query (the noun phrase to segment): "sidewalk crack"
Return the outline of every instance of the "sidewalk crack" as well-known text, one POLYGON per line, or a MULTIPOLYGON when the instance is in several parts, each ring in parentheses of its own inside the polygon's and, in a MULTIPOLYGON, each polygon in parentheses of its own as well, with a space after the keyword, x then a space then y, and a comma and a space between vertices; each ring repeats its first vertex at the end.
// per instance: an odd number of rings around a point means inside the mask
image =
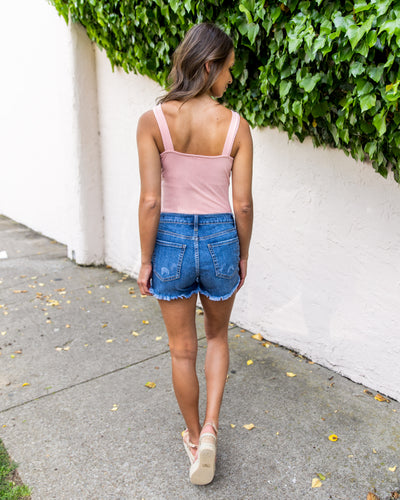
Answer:
POLYGON ((159 353, 140 360, 125 366, 120 367, 102 374, 96 376, 59 389, 55 391, 45 394, 43 394, 34 398, 20 403, 1 410, 0 409, 0 414, 4 413, 13 409, 21 407, 25 405, 39 400, 45 398, 50 397, 54 395, 74 388, 81 385, 91 382, 124 370, 129 368, 159 357, 169 353, 169 349, 159 353))

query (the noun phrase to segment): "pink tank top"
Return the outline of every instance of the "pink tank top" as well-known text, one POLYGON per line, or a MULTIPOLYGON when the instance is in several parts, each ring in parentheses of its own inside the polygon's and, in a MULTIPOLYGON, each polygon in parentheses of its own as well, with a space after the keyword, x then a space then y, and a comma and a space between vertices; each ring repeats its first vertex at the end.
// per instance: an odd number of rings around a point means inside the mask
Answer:
POLYGON ((233 159, 230 155, 240 120, 238 113, 232 111, 232 117, 223 150, 221 155, 215 156, 198 155, 179 152, 174 150, 170 132, 160 104, 153 109, 159 127, 163 142, 164 150, 160 155, 162 169, 161 174, 161 212, 196 214, 225 213, 232 213, 229 198, 230 175, 232 169, 233 159))

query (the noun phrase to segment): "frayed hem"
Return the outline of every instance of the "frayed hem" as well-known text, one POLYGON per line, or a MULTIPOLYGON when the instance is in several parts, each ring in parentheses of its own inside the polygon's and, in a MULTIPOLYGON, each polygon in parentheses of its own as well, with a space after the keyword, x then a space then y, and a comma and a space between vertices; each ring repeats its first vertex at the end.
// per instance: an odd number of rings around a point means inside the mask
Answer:
POLYGON ((200 290, 199 289, 199 293, 207 297, 209 300, 214 301, 221 301, 229 299, 237 290, 238 287, 240 283, 240 277, 239 280, 237 284, 235 286, 232 291, 225 295, 221 297, 213 296, 207 292, 200 290))
POLYGON ((170 301, 180 299, 187 299, 196 294, 200 291, 199 290, 195 290, 189 293, 184 294, 180 294, 176 296, 173 297, 156 293, 151 287, 150 291, 154 297, 158 300, 163 300, 170 301))

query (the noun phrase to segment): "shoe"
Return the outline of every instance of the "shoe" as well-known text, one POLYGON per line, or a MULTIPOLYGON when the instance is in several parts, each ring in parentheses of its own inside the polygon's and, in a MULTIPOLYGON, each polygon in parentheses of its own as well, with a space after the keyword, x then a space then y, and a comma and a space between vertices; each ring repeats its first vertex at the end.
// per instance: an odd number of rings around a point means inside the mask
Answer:
POLYGON ((215 472, 216 452, 216 444, 218 431, 215 425, 211 422, 206 422, 203 427, 203 429, 208 425, 212 427, 216 434, 209 432, 201 432, 200 437, 197 456, 190 468, 190 480, 192 484, 201 485, 209 484, 213 480, 215 472))
POLYGON ((190 461, 191 465, 194 463, 196 458, 191 451, 191 449, 197 449, 199 445, 196 445, 190 442, 188 429, 186 429, 182 432, 183 444, 190 461))

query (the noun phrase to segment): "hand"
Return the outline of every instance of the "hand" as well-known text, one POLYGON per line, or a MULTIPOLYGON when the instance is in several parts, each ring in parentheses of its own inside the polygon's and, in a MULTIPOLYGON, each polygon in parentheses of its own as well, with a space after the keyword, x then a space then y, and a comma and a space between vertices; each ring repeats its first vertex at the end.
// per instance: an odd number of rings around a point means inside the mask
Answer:
POLYGON ((138 280, 137 280, 141 294, 144 295, 152 295, 149 290, 150 284, 150 280, 152 273, 152 265, 150 264, 142 264, 139 273, 138 280))
POLYGON ((247 275, 247 259, 241 259, 239 262, 239 268, 240 282, 237 289, 238 290, 243 286, 245 279, 247 275))

